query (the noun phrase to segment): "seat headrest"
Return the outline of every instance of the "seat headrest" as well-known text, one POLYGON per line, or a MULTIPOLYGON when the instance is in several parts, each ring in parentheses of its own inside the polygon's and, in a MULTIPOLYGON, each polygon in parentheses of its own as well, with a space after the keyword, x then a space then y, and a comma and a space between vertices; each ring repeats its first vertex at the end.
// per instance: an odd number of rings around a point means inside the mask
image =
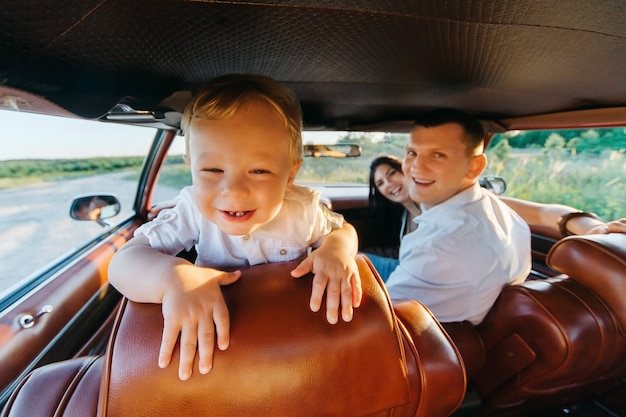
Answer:
POLYGON ((622 326, 622 330, 626 330, 626 235, 617 233, 571 236, 560 240, 552 247, 546 259, 548 265, 557 272, 564 274, 588 287, 598 295, 614 311, 622 326))
POLYGON ((287 416, 300 415, 331 416, 368 415, 409 402, 407 370, 402 341, 389 299, 379 278, 373 274, 367 263, 359 257, 358 262, 364 294, 362 303, 349 323, 328 324, 325 318, 325 306, 316 314, 309 310, 312 275, 294 280, 289 274, 298 262, 260 265, 245 269, 238 282, 222 288, 230 312, 231 328, 230 347, 223 352, 216 349, 213 368, 207 375, 198 374, 196 361, 193 375, 186 381, 179 380, 177 372, 179 353, 177 345, 172 362, 165 370, 158 367, 157 360, 162 333, 163 319, 160 305, 125 301, 120 311, 108 349, 99 404, 99 416, 177 416, 287 416))

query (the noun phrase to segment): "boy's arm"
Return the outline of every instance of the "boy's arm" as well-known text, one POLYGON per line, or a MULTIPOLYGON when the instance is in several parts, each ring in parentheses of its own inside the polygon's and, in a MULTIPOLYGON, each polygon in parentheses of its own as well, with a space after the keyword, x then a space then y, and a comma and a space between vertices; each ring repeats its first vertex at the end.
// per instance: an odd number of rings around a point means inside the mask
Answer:
POLYGON ((197 345, 199 355, 199 371, 206 374, 211 369, 216 335, 218 347, 223 350, 229 346, 229 317, 227 308, 222 295, 220 286, 229 284, 239 279, 240 271, 229 273, 208 268, 197 267, 184 259, 161 253, 149 246, 146 236, 138 235, 125 244, 114 256, 109 267, 109 278, 112 285, 131 300, 139 302, 161 303, 164 319, 164 331, 159 356, 159 367, 165 367, 170 363, 172 352, 180 334, 180 350, 179 379, 186 380, 191 374, 197 345))
POLYGON ((138 235, 129 241, 115 254, 109 266, 109 281, 114 287, 128 298, 134 301, 144 303, 161 303, 165 293, 172 284, 173 274, 176 269, 191 265, 188 261, 178 257, 164 254, 150 247, 148 240, 144 235, 138 235))
POLYGON ((338 320, 338 314, 340 307, 343 320, 347 322, 353 318, 353 309, 360 305, 362 294, 361 281, 355 258, 358 250, 358 236, 353 226, 345 221, 342 227, 331 231, 324 239, 320 247, 315 250, 290 273, 295 277, 300 277, 310 272, 314 273, 312 292, 310 302, 311 311, 316 311, 320 309, 324 292, 326 292, 327 320, 334 325, 338 320))

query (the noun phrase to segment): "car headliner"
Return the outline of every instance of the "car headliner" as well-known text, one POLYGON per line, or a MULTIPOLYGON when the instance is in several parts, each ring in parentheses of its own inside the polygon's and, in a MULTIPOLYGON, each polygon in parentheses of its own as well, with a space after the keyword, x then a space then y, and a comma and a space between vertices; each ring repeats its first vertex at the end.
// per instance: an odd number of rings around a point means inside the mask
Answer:
POLYGON ((626 85, 623 72, 626 67, 626 3, 622 0, 485 0, 481 1, 331 0, 232 1, 142 0, 0 0, 0 107, 60 114, 72 113, 87 118, 102 117, 120 102, 131 107, 117 107, 122 116, 138 121, 131 109, 153 111, 157 120, 174 126, 190 94, 210 78, 227 73, 255 73, 271 76, 292 88, 302 102, 306 129, 404 130, 418 114, 433 107, 457 107, 479 116, 494 130, 564 124, 610 125, 626 122, 626 85), (561 112, 566 115, 535 117, 561 112))

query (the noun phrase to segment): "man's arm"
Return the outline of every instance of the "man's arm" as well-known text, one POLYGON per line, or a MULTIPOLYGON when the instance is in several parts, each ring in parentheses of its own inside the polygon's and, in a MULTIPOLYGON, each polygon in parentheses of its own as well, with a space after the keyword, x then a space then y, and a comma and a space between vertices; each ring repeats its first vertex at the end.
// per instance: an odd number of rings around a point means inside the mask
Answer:
MULTIPOLYGON (((510 197, 500 197, 502 201, 515 211, 529 224, 546 226, 560 232, 559 227, 559 222, 564 215, 580 211, 570 206, 559 204, 549 204, 537 203, 510 197)), ((626 218, 617 220, 607 223, 601 220, 591 217, 583 216, 569 218, 565 225, 567 231, 572 234, 578 235, 616 232, 617 233, 626 233, 626 218)))

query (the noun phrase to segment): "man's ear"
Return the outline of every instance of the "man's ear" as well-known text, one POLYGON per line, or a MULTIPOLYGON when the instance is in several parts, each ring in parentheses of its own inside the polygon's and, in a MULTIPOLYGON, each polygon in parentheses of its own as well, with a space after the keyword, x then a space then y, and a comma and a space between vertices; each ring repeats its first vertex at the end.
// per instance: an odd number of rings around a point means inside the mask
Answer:
POLYGON ((476 180, 483 172, 487 165, 487 156, 483 153, 478 155, 473 156, 470 165, 470 167, 465 177, 471 180, 476 180))
POLYGON ((304 161, 300 160, 299 161, 293 164, 289 172, 287 187, 288 191, 290 189, 297 175, 297 174, 303 163, 303 162, 304 161))

